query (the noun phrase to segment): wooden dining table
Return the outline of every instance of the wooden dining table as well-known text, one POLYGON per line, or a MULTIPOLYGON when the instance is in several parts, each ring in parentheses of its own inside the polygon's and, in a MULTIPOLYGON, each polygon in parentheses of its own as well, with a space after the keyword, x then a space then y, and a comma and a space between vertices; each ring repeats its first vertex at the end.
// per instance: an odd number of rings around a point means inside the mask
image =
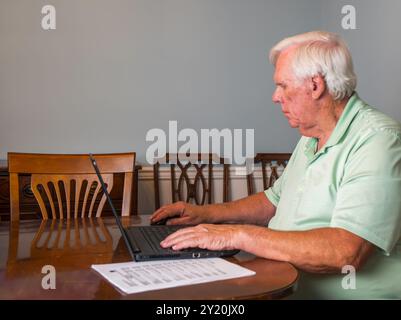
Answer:
MULTIPOLYGON (((287 297, 293 293, 297 286, 298 272, 295 267, 288 263, 260 258, 245 252, 240 252, 226 260, 256 272, 251 276, 144 292, 127 295, 118 290, 92 268, 92 264, 106 264, 132 261, 114 217, 103 218, 85 218, 57 220, 24 220, 13 222, 0 222, 0 299, 82 299, 86 300, 119 299, 185 300, 278 299, 287 297), (49 270, 54 270, 54 286, 48 285, 49 277, 49 270)), ((121 218, 124 226, 149 224, 149 215, 139 215, 121 218)))

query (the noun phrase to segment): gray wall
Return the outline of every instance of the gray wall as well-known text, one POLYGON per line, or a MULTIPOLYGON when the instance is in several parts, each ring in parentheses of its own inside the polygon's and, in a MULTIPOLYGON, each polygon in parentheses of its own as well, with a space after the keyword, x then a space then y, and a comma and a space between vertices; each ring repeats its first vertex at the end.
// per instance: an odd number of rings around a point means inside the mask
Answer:
POLYGON ((357 90, 361 98, 401 122, 401 106, 400 102, 401 84, 401 0, 341 0, 332 1, 326 0, 322 13, 322 26, 326 29, 341 34, 348 43, 353 55, 355 69, 358 76, 358 83, 357 90), (347 31, 342 29, 339 23, 341 15, 341 7, 346 4, 354 5, 356 12, 356 30, 347 31))
POLYGON ((341 33, 350 43, 360 80, 358 90, 363 98, 401 121, 401 109, 397 104, 401 81, 399 36, 395 44, 390 43, 390 35, 400 30, 401 13, 399 0, 380 1, 380 7, 373 1, 264 0, 17 0, 0 0, 0 158, 5 158, 8 151, 72 153, 137 151, 140 161, 144 162, 146 149, 150 144, 145 141, 147 130, 154 128, 168 129, 168 120, 177 120, 179 129, 192 128, 198 131, 202 128, 255 128, 255 152, 290 152, 299 138, 297 131, 289 128, 278 107, 271 102, 273 69, 266 60, 269 48, 282 37, 310 30, 323 28, 341 33), (356 3, 358 30, 345 31, 340 28, 342 3, 356 3), (47 4, 55 5, 57 12, 57 29, 52 31, 41 30, 41 7, 47 4))

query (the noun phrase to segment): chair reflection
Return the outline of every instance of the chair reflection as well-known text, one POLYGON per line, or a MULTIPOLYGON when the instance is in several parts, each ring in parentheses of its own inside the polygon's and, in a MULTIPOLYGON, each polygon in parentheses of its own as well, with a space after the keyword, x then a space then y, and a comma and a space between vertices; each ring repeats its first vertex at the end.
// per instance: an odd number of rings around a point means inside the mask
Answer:
POLYGON ((18 241, 22 239, 19 234, 18 221, 11 229, 9 243, 9 253, 7 263, 8 275, 18 274, 22 272, 27 272, 32 267, 42 264, 60 264, 63 268, 78 265, 89 266, 94 263, 110 263, 113 255, 113 239, 108 229, 104 224, 102 218, 80 218, 76 219, 54 219, 42 220, 36 233, 32 232, 31 242, 24 235, 24 241, 18 241), (22 257, 18 251, 25 252, 22 257))
POLYGON ((97 218, 86 218, 88 219, 47 220, 43 220, 31 244, 31 258, 41 257, 45 257, 50 254, 61 255, 69 255, 75 253, 98 253, 111 252, 113 243, 111 235, 101 219, 97 218))

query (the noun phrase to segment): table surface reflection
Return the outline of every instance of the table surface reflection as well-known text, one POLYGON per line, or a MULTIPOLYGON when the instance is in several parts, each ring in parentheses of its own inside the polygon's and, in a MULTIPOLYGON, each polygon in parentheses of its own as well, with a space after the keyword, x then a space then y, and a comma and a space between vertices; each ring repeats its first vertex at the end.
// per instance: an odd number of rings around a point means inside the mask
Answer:
MULTIPOLYGON (((295 289, 299 273, 291 264, 259 258, 249 254, 241 252, 227 260, 257 272, 254 276, 145 292, 129 295, 123 294, 91 268, 92 264, 127 262, 131 260, 115 221, 113 217, 63 220, 40 220, 20 221, 16 223, 0 222, 0 299, 163 299, 174 300, 187 299, 191 300, 234 299, 279 299, 290 295, 295 289), (42 281, 47 274, 42 269, 46 265, 54 266, 56 273, 56 288, 45 290, 42 286, 42 281)), ((149 215, 122 218, 123 225, 149 225, 149 215)))

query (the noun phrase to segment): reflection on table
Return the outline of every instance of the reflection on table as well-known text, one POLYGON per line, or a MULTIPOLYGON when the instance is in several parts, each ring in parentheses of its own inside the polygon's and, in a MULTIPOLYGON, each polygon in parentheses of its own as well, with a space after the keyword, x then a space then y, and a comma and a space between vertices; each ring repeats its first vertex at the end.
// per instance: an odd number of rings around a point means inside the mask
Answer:
MULTIPOLYGON (((14 223, 0 223, 0 299, 274 299, 286 297, 295 289, 298 274, 295 268, 287 263, 262 259, 242 252, 227 260, 257 272, 254 276, 160 290, 128 295, 124 295, 112 286, 91 268, 91 264, 126 262, 131 260, 116 224, 114 218, 78 218, 80 219, 18 221, 14 223), (56 290, 46 290, 42 288, 42 281, 47 272, 42 273, 42 268, 49 265, 54 266, 56 273, 56 290)), ((148 216, 123 217, 123 225, 146 225, 150 221, 148 216)))

